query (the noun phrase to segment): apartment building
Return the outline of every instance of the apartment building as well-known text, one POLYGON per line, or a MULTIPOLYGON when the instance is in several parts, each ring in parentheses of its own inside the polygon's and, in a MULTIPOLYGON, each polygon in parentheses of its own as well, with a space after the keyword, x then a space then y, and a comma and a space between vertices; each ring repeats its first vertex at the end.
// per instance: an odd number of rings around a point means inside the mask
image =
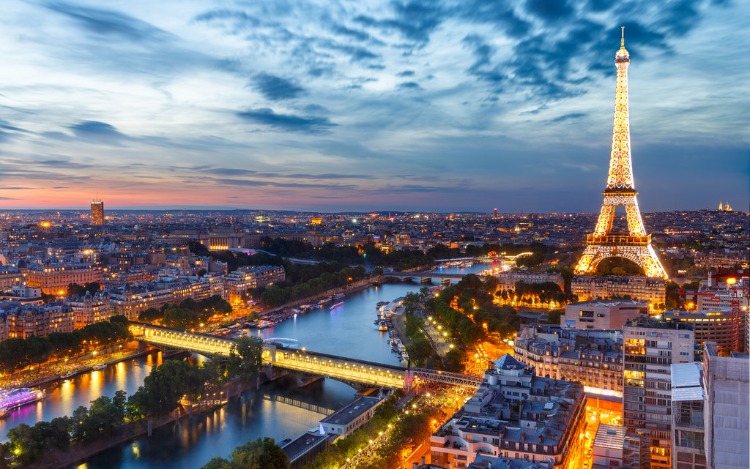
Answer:
POLYGON ((456 469, 463 469, 475 462, 479 455, 485 460, 530 462, 546 462, 554 468, 577 467, 583 464, 579 436, 585 424, 585 400, 582 384, 536 376, 528 367, 507 354, 496 360, 493 368, 485 373, 483 381, 477 391, 453 417, 430 437, 432 463, 441 467, 448 465, 456 469))
POLYGON ((623 331, 624 348, 623 369, 623 424, 630 435, 638 435, 641 441, 641 467, 655 469, 672 469, 671 414, 671 364, 693 362, 694 352, 694 335, 691 326, 680 322, 669 322, 646 318, 638 318, 625 324, 623 331))

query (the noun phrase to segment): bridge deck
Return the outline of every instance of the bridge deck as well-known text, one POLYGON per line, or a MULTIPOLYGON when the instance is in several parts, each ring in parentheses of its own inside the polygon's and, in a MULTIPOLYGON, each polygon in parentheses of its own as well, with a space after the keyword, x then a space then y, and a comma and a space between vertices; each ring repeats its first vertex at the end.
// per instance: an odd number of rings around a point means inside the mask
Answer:
MULTIPOLYGON (((479 383, 478 379, 470 376, 426 370, 409 370, 402 367, 371 362, 364 360, 343 357, 317 352, 305 351, 264 343, 262 355, 263 364, 328 377, 342 381, 360 383, 372 386, 395 388, 402 388, 410 386, 417 380, 437 382, 454 385, 476 387, 479 383)), ((182 349, 212 356, 229 356, 235 341, 231 339, 180 331, 164 327, 133 322, 130 329, 141 340, 158 346, 182 349)))

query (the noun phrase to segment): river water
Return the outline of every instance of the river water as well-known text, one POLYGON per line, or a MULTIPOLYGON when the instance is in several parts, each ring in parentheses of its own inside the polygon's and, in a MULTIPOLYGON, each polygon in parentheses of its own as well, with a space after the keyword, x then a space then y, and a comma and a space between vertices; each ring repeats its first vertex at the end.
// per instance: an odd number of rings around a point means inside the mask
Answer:
MULTIPOLYGON (((235 447, 259 437, 272 437, 278 442, 286 438, 292 438, 313 427, 330 411, 341 407, 355 398, 355 389, 337 381, 325 379, 300 389, 284 379, 264 385, 260 391, 248 393, 243 399, 234 399, 226 407, 179 425, 169 425, 155 430, 151 438, 144 437, 101 453, 80 466, 79 469, 141 469, 156 467, 167 469, 198 468, 214 457, 228 457, 235 447)), ((263 338, 284 338, 297 340, 298 347, 320 352, 394 365, 399 365, 398 357, 391 353, 386 334, 380 333, 373 323, 376 317, 376 304, 381 301, 390 301, 411 291, 418 291, 421 286, 413 284, 387 284, 351 294, 345 298, 344 305, 332 310, 327 309, 315 310, 267 329, 251 332, 263 338)), ((89 402, 102 395, 113 396, 115 391, 122 389, 130 395, 140 386, 154 364, 161 364, 161 353, 154 354, 113 365, 104 370, 87 373, 47 388, 47 400, 14 411, 6 420, 0 420, 0 434, 4 440, 9 429, 21 423, 32 425, 39 420, 49 420, 60 415, 69 415, 80 405, 88 406, 89 402)), ((468 268, 445 268, 441 272, 468 273, 482 271, 485 266, 478 265, 468 268)))

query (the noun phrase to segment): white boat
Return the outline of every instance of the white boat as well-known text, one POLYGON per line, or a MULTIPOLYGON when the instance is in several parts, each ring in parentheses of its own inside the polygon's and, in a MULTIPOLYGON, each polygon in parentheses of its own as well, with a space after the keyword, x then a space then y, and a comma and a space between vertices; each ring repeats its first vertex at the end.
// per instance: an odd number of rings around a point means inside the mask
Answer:
POLYGON ((257 325, 257 328, 262 329, 274 326, 275 325, 273 322, 266 320, 260 320, 257 325))
POLYGON ((98 364, 93 366, 93 370, 98 371, 103 370, 107 368, 107 364, 98 364))

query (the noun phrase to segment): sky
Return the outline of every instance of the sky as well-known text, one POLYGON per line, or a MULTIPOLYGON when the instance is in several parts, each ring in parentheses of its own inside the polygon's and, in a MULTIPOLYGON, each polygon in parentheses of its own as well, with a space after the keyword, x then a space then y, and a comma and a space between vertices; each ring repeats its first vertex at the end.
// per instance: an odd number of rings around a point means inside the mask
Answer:
POLYGON ((0 208, 85 208, 92 199, 103 199, 106 208, 202 208, 282 209, 329 212, 376 210, 514 212, 598 212, 609 165, 616 71, 614 64, 622 24, 631 60, 629 72, 630 125, 635 183, 642 212, 715 208, 722 201, 747 211, 750 182, 749 16, 750 3, 737 0, 613 1, 517 0, 312 1, 300 0, 167 0, 27 1, 3 0, 0 25, 0 208))

